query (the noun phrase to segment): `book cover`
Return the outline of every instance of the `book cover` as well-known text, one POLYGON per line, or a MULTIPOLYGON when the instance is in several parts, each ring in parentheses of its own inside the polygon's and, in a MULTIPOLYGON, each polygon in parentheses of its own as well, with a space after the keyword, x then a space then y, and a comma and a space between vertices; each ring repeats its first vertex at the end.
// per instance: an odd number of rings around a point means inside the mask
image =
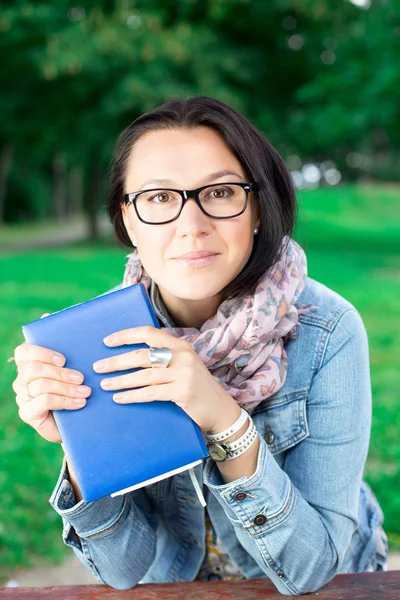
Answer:
POLYGON ((93 371, 93 363, 98 360, 140 348, 148 348, 147 344, 133 344, 111 348, 104 345, 103 338, 119 330, 148 325, 159 328, 159 324, 149 299, 145 286, 140 283, 107 293, 82 303, 77 304, 21 326, 26 342, 52 349, 61 353, 66 357, 65 367, 81 371, 84 376, 84 384, 91 387, 92 392, 83 408, 76 410, 54 410, 53 414, 85 502, 89 502, 108 495, 115 496, 150 484, 200 464, 208 453, 200 428, 181 408, 169 400, 146 403, 118 404, 111 399, 115 391, 102 390, 99 383, 103 378, 136 372, 138 368, 100 374, 93 371))

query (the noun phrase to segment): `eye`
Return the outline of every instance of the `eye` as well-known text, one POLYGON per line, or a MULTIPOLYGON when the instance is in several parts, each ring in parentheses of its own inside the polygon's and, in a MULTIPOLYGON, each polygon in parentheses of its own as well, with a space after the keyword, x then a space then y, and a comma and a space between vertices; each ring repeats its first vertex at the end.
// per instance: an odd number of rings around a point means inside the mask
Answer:
POLYGON ((226 197, 227 195, 231 195, 233 191, 229 188, 213 188, 213 189, 209 191, 209 195, 217 199, 222 199, 226 197))
POLYGON ((162 203, 166 203, 170 199, 170 195, 165 191, 161 191, 163 192, 158 192, 154 195, 149 198, 148 197, 148 201, 152 201, 155 199, 157 202, 162 203))

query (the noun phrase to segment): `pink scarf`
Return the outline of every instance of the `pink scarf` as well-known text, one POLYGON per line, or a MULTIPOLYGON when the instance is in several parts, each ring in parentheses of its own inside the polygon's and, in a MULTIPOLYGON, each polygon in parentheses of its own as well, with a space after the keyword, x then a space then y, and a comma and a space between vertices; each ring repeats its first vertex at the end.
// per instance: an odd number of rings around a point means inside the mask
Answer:
MULTIPOLYGON (((260 278, 255 293, 242 298, 226 300, 221 303, 216 314, 205 322, 199 330, 195 328, 162 328, 176 337, 188 340, 199 357, 226 391, 250 412, 260 403, 276 392, 284 385, 287 374, 288 362, 284 344, 288 338, 296 339, 296 327, 299 315, 318 307, 311 305, 299 307, 294 304, 304 288, 307 271, 306 255, 300 245, 291 238, 285 238, 283 242, 287 247, 280 260, 260 278)), ((141 282, 149 290, 151 279, 141 263, 137 250, 127 256, 122 288, 141 282)))

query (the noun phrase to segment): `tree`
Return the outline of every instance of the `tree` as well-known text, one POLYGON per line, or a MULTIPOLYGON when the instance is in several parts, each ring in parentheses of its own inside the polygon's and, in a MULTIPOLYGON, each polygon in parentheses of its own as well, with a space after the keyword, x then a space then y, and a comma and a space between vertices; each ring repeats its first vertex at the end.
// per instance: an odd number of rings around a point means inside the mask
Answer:
POLYGON ((0 219, 2 197, 11 198, 2 217, 15 220, 27 204, 32 219, 48 214, 70 215, 81 204, 69 187, 76 181, 83 192, 83 209, 88 213, 91 235, 96 235, 96 216, 104 201, 105 175, 116 137, 136 116, 169 98, 198 94, 212 95, 236 108, 256 124, 285 157, 295 153, 307 159, 334 158, 351 178, 367 167, 348 160, 349 153, 371 156, 368 169, 389 163, 389 148, 398 161, 400 132, 399 101, 400 55, 399 0, 373 2, 369 10, 362 10, 347 1, 325 0, 154 0, 81 2, 77 7, 64 0, 51 2, 3 2, 0 18, 0 48, 8 60, 0 65, 2 123, 0 127, 0 219), (99 175, 104 183, 95 187, 99 175))

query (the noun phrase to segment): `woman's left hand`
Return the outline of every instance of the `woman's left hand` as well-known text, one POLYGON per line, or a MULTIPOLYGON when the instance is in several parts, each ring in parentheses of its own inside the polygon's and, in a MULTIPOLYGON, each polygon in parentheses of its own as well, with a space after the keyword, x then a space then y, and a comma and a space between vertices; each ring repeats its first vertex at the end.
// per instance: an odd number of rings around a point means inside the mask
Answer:
POLYGON ((103 389, 112 390, 141 387, 141 389, 125 391, 113 396, 114 400, 119 403, 147 402, 171 400, 185 411, 198 425, 204 433, 218 433, 234 423, 240 414, 240 406, 210 373, 202 361, 197 355, 188 341, 173 336, 167 332, 150 326, 144 326, 122 330, 112 334, 112 342, 108 341, 111 335, 104 339, 105 345, 114 347, 123 345, 144 343, 153 347, 166 347, 172 350, 172 358, 168 368, 161 366, 152 367, 148 355, 148 348, 141 349, 110 357, 97 362, 92 366, 96 372, 104 373, 135 368, 142 368, 137 372, 104 379, 100 382, 103 389), (100 372, 98 365, 103 367, 100 372))

